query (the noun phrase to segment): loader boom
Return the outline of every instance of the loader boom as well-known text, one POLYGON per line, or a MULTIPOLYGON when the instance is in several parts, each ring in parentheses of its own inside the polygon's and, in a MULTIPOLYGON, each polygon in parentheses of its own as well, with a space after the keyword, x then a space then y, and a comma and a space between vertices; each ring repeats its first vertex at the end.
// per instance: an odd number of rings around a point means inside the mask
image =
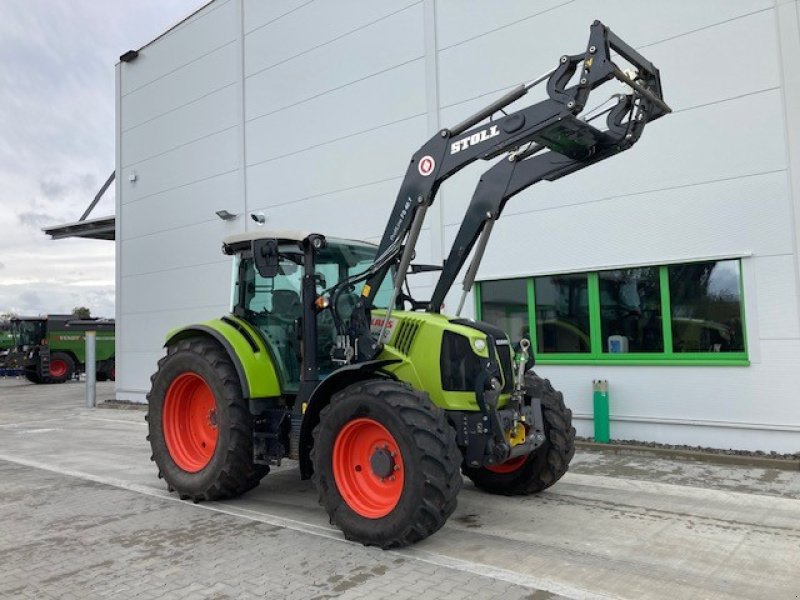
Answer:
POLYGON ((487 160, 508 152, 511 166, 501 163, 484 178, 466 215, 457 239, 427 309, 436 312, 487 222, 494 222, 508 198, 537 181, 561 177, 630 147, 638 138, 644 124, 671 111, 662 98, 659 70, 599 21, 591 25, 589 41, 585 53, 562 56, 556 68, 527 84, 522 84, 452 128, 443 129, 427 141, 412 157, 379 246, 375 264, 361 276, 342 282, 347 285, 366 280, 360 298, 351 316, 347 333, 358 350, 356 360, 370 360, 380 352, 381 343, 370 334, 370 314, 377 291, 393 265, 397 266, 389 311, 393 309, 408 271, 427 210, 432 204, 439 187, 445 180, 476 160, 487 160), (630 87, 631 93, 609 115, 609 132, 602 131, 576 116, 584 110, 590 91, 614 78, 630 87), (546 80, 548 98, 530 106, 492 120, 485 125, 477 125, 526 95, 531 88, 546 80), (631 64, 634 72, 624 72, 612 59, 612 50, 631 64), (522 160, 545 148, 548 153, 535 159, 522 160), (480 212, 487 202, 496 208, 480 212), (623 126, 623 119, 627 114, 629 121, 623 126))

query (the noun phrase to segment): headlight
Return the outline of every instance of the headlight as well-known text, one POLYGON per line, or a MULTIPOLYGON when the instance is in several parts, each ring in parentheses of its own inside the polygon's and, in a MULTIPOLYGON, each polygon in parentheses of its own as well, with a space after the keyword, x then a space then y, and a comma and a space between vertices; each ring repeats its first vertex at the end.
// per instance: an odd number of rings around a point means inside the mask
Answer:
POLYGON ((486 341, 483 339, 479 338, 474 340, 473 344, 475 349, 479 352, 483 352, 486 348, 486 341))

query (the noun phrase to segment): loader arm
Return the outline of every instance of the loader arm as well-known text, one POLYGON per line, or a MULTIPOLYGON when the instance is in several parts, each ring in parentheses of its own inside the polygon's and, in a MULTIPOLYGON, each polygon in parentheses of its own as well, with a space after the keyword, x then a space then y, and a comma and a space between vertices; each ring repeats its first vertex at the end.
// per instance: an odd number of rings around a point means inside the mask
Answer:
MULTIPOLYGON (((658 70, 599 21, 592 23, 586 52, 579 54, 562 56, 556 68, 527 84, 521 84, 494 102, 453 127, 443 129, 427 141, 412 157, 379 246, 375 263, 369 270, 342 283, 342 288, 365 280, 361 296, 351 316, 347 333, 358 350, 356 360, 370 360, 380 352, 380 344, 370 333, 370 313, 376 293, 393 265, 397 265, 389 311, 394 307, 407 273, 428 207, 432 204, 439 187, 445 180, 476 160, 489 160, 501 154, 515 151, 533 142, 558 154, 556 161, 574 161, 586 166, 600 147, 612 146, 609 136, 576 117, 584 108, 591 91, 611 79, 616 79, 630 86, 642 119, 647 122, 671 111, 663 101, 658 70), (545 100, 477 126, 526 94, 532 87, 546 81, 548 96, 545 100), (612 60, 612 50, 636 67, 634 76, 624 72, 612 60), (577 73, 577 84, 569 85, 577 73)), ((455 279, 450 270, 439 279, 442 284, 455 279)), ((442 302, 431 302, 436 311, 442 302)), ((474 234, 475 238, 483 228, 482 224, 474 234)))
POLYGON ((462 295, 456 311, 458 316, 472 286, 494 224, 500 216, 508 200, 525 189, 543 180, 553 181, 623 152, 633 146, 639 139, 648 120, 647 116, 650 108, 646 99, 639 102, 635 94, 621 95, 616 99, 616 105, 608 110, 607 131, 596 130, 586 121, 577 121, 569 127, 593 129, 592 135, 596 142, 584 158, 571 157, 552 150, 539 154, 547 148, 540 144, 535 144, 521 152, 508 154, 507 160, 501 160, 482 175, 442 270, 427 308, 431 312, 439 312, 446 296, 474 247, 476 251, 462 283, 462 295))

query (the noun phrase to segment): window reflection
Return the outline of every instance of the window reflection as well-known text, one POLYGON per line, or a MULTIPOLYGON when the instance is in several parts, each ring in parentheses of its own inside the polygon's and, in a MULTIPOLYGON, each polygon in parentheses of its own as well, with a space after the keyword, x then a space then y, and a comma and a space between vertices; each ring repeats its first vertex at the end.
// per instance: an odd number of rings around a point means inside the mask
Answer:
POLYGON ((724 352, 744 350, 744 343, 741 302, 739 260, 727 260, 669 266, 669 273, 673 344, 673 352, 724 352))
POLYGON ((599 272, 600 309, 603 346, 602 351, 608 353, 647 352, 663 352, 663 337, 659 274, 657 267, 615 270, 599 272))
POLYGON ((549 353, 569 353, 589 352, 591 345, 590 340, 588 296, 588 279, 586 273, 561 275, 534 278, 536 306, 537 352, 549 353))
POLYGON ((482 319, 500 328, 509 335, 511 342, 515 345, 523 338, 530 338, 528 321, 526 279, 515 279, 486 282, 481 285, 482 319))

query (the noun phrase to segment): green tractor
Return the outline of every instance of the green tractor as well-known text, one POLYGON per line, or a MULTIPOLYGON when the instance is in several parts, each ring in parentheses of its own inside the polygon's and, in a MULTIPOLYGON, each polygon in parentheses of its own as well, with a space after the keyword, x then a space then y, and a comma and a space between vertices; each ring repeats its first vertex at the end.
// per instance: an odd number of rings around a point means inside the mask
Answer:
POLYGON ((443 300, 469 258, 458 314, 473 283, 490 234, 508 199, 536 182, 563 177, 630 148, 639 138, 646 123, 667 114, 657 69, 600 23, 593 23, 586 53, 562 57, 557 67, 531 83, 520 86, 456 126, 439 131, 413 155, 380 245, 338 238, 308 231, 253 231, 226 238, 222 250, 235 258, 232 314, 170 332, 148 396, 149 440, 160 477, 182 498, 196 502, 234 497, 256 487, 272 466, 287 458, 298 460, 301 477, 313 479, 326 512, 348 539, 386 548, 411 544, 439 530, 454 510, 464 474, 479 488, 493 494, 520 495, 541 492, 564 476, 574 452, 575 431, 561 394, 535 373, 528 340, 513 348, 506 333, 491 324, 442 314, 443 300), (467 164, 503 155, 482 177, 444 265, 413 265, 414 249, 439 185, 467 164), (580 117, 590 91, 614 78, 626 84, 628 93, 613 96, 610 108, 580 117), (546 80, 549 99, 478 125, 546 80), (420 271, 439 274, 431 298, 419 300, 412 295, 406 279, 420 271), (610 59, 612 49, 633 68, 625 72, 610 59), (607 115, 604 127, 590 124, 601 115, 607 115))
MULTIPOLYGON (((6 358, 6 368, 22 369, 26 378, 33 383, 64 383, 85 370, 85 331, 70 329, 71 322, 76 320, 73 315, 49 315, 34 317, 16 317, 11 319, 11 331, 14 341, 6 358)), ((113 320, 96 319, 97 336, 96 341, 97 381, 115 380, 115 326, 113 320)))

